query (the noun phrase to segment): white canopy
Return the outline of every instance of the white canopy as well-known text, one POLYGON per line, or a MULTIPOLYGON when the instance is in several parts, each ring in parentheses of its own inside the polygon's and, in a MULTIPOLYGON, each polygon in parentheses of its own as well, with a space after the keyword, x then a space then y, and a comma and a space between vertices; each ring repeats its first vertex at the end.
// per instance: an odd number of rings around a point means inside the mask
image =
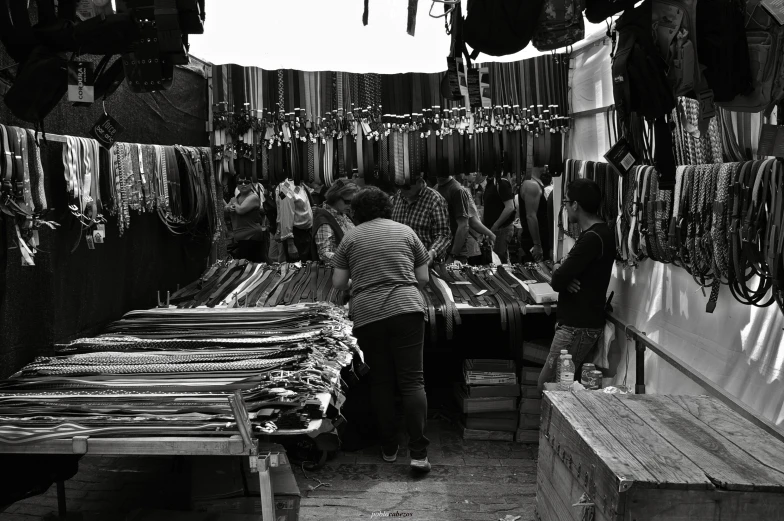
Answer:
MULTIPOLYGON (((406 29, 408 0, 369 0, 369 26, 362 25, 363 0, 212 0, 206 3, 205 34, 191 36, 191 54, 214 64, 231 63, 273 70, 283 68, 311 71, 327 70, 364 73, 440 72, 446 69, 446 59, 450 45, 450 37, 445 34, 444 18, 436 19, 429 17, 430 0, 419 0, 415 37, 408 36, 406 29)), ((542 54, 530 45, 517 54, 497 58, 480 54, 478 62, 521 60, 542 54)), ((605 32, 607 26, 586 23, 586 38, 605 32)), ((433 13, 443 13, 442 4, 436 4, 433 13)))

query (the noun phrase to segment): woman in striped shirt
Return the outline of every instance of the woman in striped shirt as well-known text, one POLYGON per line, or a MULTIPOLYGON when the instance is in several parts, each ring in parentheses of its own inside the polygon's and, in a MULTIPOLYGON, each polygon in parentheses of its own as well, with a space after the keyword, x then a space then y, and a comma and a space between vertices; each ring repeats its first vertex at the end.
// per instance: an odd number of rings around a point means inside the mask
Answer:
POLYGON ((396 383, 402 395, 412 469, 425 472, 431 470, 426 451, 429 441, 425 436, 427 408, 423 371, 424 307, 418 287, 428 283, 428 252, 411 228, 391 220, 392 203, 385 193, 374 187, 366 187, 353 196, 352 207, 357 226, 346 233, 332 259, 334 268, 333 285, 341 289, 351 288, 353 330, 370 368, 371 401, 377 418, 382 440, 382 458, 388 462, 395 462, 398 448, 394 414, 394 395, 396 383))

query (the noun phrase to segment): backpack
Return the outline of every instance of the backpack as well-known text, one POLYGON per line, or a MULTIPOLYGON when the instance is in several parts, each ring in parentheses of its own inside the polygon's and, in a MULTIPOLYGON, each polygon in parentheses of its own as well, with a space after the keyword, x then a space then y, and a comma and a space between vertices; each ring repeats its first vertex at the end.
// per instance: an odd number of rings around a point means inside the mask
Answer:
POLYGON ((610 17, 628 9, 632 9, 638 0, 585 0, 585 10, 584 14, 586 19, 590 22, 596 24, 600 23, 610 17))
POLYGON ((655 40, 659 53, 666 63, 668 80, 676 96, 687 96, 697 91, 699 85, 702 81, 701 70, 697 56, 696 31, 696 10, 697 0, 652 0, 652 24, 655 40))
POLYGON ((537 23, 545 0, 468 0, 467 5, 467 12, 463 27, 464 35, 464 40, 474 51, 470 58, 475 59, 480 52, 492 56, 503 56, 521 51, 528 45, 537 27, 537 23))
POLYGON ((618 119, 623 124, 628 123, 631 113, 636 113, 649 120, 671 113, 676 104, 675 96, 667 80, 666 65, 658 52, 652 36, 651 28, 653 0, 647 0, 635 9, 626 10, 616 22, 615 28, 618 35, 617 47, 612 62, 613 93, 618 119))
POLYGON ((532 38, 532 42, 535 48, 540 51, 550 51, 569 46, 581 41, 585 36, 585 29, 583 15, 583 0, 545 0, 538 22, 538 27, 532 38))
POLYGON ((750 61, 752 89, 751 93, 738 95, 732 101, 719 103, 720 107, 739 112, 752 112, 771 111, 777 102, 784 98, 784 27, 780 26, 762 5, 760 0, 748 0, 745 9, 745 27, 750 61))
POLYGON ((702 72, 708 85, 714 93, 714 102, 732 101, 738 94, 748 94, 752 87, 752 82, 748 47, 741 0, 699 0, 696 11, 697 19, 697 51, 700 65, 705 68, 702 72))

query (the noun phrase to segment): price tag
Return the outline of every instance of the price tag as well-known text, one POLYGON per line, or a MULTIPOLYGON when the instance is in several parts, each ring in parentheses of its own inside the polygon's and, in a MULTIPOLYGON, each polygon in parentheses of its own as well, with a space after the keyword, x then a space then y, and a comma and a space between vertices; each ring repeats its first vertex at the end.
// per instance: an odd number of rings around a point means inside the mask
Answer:
POLYGON ((94 88, 95 79, 94 76, 94 65, 92 62, 80 61, 73 61, 68 63, 68 100, 77 103, 78 106, 88 106, 95 101, 94 88))
POLYGON ((87 233, 85 238, 87 243, 88 249, 93 250, 95 249, 95 246, 92 234, 88 233, 87 233))
POLYGON ((105 113, 92 128, 90 131, 90 135, 99 142, 100 145, 109 150, 114 144, 116 140, 125 128, 109 115, 105 113))
POLYGON ((637 159, 625 138, 622 137, 604 156, 611 165, 621 174, 627 173, 637 161, 637 159))
POLYGON ((103 244, 105 241, 105 224, 98 224, 96 230, 93 231, 93 239, 96 244, 103 244))

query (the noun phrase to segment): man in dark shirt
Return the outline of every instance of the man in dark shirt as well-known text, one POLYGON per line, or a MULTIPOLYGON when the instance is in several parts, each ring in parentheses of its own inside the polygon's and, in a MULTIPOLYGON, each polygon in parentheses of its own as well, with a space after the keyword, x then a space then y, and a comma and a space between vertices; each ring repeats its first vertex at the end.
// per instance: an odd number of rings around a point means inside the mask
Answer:
POLYGON ((555 265, 551 285, 559 294, 556 331, 547 360, 539 379, 540 390, 544 389, 544 383, 553 381, 560 352, 563 348, 571 354, 577 370, 576 375, 580 375, 580 367, 597 343, 605 324, 605 307, 607 290, 615 257, 615 234, 597 214, 602 198, 600 188, 594 181, 587 179, 577 179, 568 186, 566 198, 562 202, 567 211, 569 222, 578 224, 582 232, 571 250, 560 263, 555 265))
POLYGON ((469 231, 470 205, 469 196, 460 183, 455 180, 452 176, 445 172, 439 172, 437 190, 446 201, 449 215, 450 226, 452 237, 452 242, 446 259, 448 263, 457 260, 466 264, 468 259, 465 249, 466 241, 469 231))
POLYGON ((483 224, 491 230, 497 237, 493 248, 503 264, 508 261, 508 241, 512 232, 515 215, 512 186, 510 181, 503 174, 495 177, 489 177, 487 183, 484 194, 484 205, 483 224))

